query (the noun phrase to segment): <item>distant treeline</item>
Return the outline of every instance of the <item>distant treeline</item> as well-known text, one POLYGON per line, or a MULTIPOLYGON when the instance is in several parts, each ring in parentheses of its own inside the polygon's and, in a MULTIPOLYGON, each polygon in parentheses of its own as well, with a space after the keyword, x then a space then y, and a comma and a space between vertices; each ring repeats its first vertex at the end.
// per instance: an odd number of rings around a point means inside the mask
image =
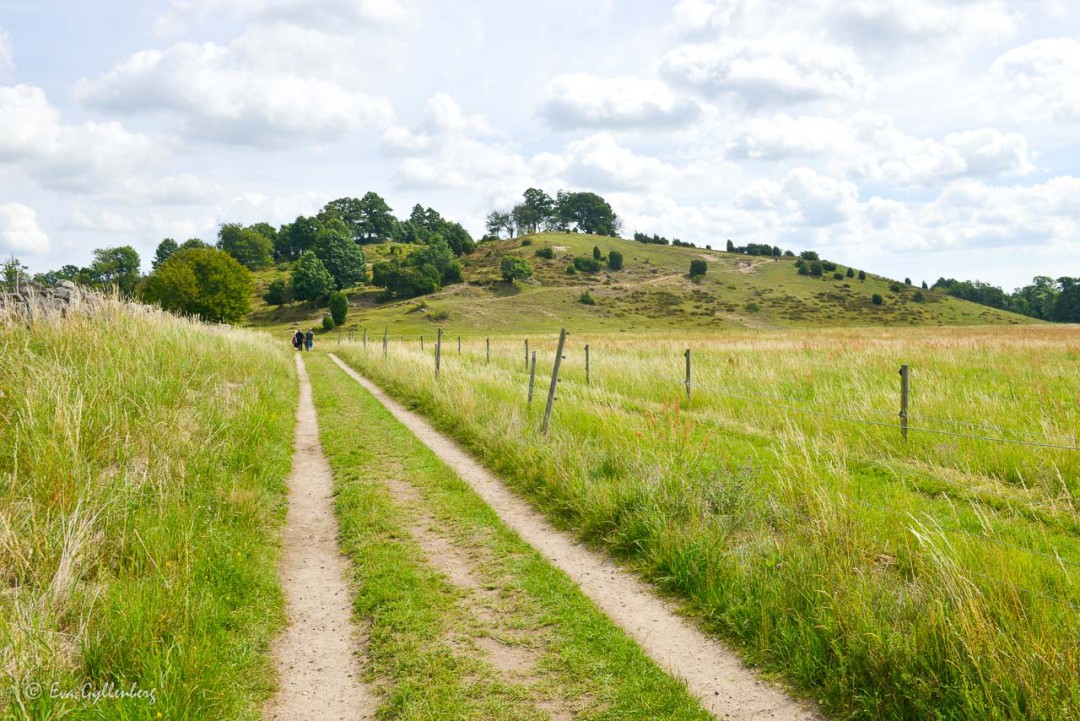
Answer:
POLYGON ((646 244, 666 245, 670 245, 678 247, 695 247, 692 243, 686 242, 676 238, 669 240, 668 238, 660 236, 656 234, 650 235, 645 233, 635 232, 633 235, 633 240, 646 244))
POLYGON ((1061 277, 1055 280, 1047 276, 1036 276, 1031 284, 1007 293, 1001 288, 985 282, 941 278, 934 284, 933 289, 961 299, 1047 321, 1074 323, 1080 323, 1080 278, 1061 277))

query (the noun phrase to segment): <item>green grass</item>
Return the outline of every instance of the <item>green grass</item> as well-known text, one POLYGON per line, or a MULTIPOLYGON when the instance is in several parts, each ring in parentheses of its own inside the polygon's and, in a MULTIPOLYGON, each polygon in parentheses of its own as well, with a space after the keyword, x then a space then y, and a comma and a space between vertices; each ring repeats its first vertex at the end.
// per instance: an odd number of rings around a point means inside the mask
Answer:
POLYGON ((294 366, 282 347, 266 337, 242 331, 228 333, 101 298, 93 312, 40 315, 30 329, 12 315, 0 316, 6 346, 0 358, 0 665, 0 706, 9 718, 76 718, 254 719, 274 684, 268 644, 283 625, 282 597, 277 578, 278 536, 284 516, 285 478, 289 468, 296 396, 294 366), (103 699, 97 703, 53 697, 53 683, 59 692, 118 689, 153 692, 155 701, 103 699))
MULTIPOLYGON (((388 328, 392 335, 434 333, 436 325, 473 335, 512 332, 549 332, 563 325, 591 331, 667 331, 674 328, 695 333, 737 329, 870 326, 909 326, 1029 324, 1034 320, 925 290, 923 302, 915 302, 917 287, 900 284, 900 292, 890 290, 896 281, 870 274, 864 283, 854 278, 833 279, 830 271, 822 279, 798 275, 792 258, 776 260, 703 249, 652 245, 629 240, 572 233, 544 233, 527 238, 533 243, 522 246, 523 238, 482 242, 473 254, 461 258, 465 283, 449 287, 431 296, 380 304, 377 289, 356 289, 346 330, 367 327, 372 334, 388 328), (605 255, 616 249, 624 254, 623 270, 566 274, 574 257, 591 257, 594 244, 605 255), (524 256, 534 268, 534 278, 509 285, 501 281, 499 264, 506 255, 524 256), (708 259, 708 274, 692 281, 688 276, 690 260, 708 259), (553 260, 535 256, 537 248, 552 248, 553 260), (578 302, 584 291, 597 300, 592 307, 578 302), (870 301, 876 292, 885 300, 880 307, 870 301)), ((252 324, 282 333, 294 322, 310 325, 319 321, 323 312, 303 303, 272 310, 257 302, 252 324)), ((365 246, 371 262, 390 252, 394 244, 365 246)))
POLYGON ((446 348, 438 382, 429 353, 391 344, 390 357, 344 344, 338 355, 451 434, 560 523, 632 564, 659 587, 679 596, 713 631, 739 645, 748 660, 782 675, 837 716, 879 719, 1071 719, 1080 714, 1080 453, 913 432, 906 444, 896 426, 900 362, 912 365, 912 426, 1080 446, 1080 401, 1074 384, 1080 367, 1080 337, 1074 327, 870 330, 623 338, 576 332, 571 338, 549 437, 537 437, 554 338, 531 338, 539 354, 539 400, 528 406, 521 340, 493 342, 491 366, 485 364, 483 344, 468 342, 462 355, 446 348), (693 348, 695 387, 689 403, 680 383, 684 348, 693 348), (581 345, 592 347, 592 386, 584 386, 581 345))
POLYGON ((353 561, 358 595, 355 606, 358 620, 368 631, 369 674, 384 698, 381 718, 547 719, 546 709, 559 708, 582 719, 708 719, 683 686, 663 673, 577 590, 576 586, 504 526, 492 510, 373 398, 322 354, 307 355, 324 448, 334 472, 343 548, 353 561), (430 565, 408 528, 425 515, 442 536, 473 559, 481 590, 470 600, 470 590, 451 584, 430 565), (536 661, 526 679, 497 673, 477 649, 485 637, 522 650, 536 661), (387 489, 386 480, 405 480, 418 494, 414 501, 395 499, 387 489), (477 605, 493 620, 477 620, 477 605))

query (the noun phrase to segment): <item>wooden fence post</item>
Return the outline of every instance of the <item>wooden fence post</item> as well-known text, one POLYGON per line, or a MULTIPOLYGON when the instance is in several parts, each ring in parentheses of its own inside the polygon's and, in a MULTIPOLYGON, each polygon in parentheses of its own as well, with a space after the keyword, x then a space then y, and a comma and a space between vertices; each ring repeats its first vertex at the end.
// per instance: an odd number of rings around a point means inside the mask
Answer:
POLYGON ((908 438, 908 419, 909 397, 909 382, 910 370, 908 364, 904 364, 900 366, 901 386, 901 406, 899 414, 901 421, 902 436, 906 442, 908 438))
POLYGON ((363 346, 366 353, 367 347, 367 329, 365 326, 363 329, 363 346))
POLYGON ((439 376, 441 363, 441 342, 442 330, 440 327, 437 332, 437 337, 435 349, 435 359, 436 379, 439 376))
POLYGON ((459 337, 458 335, 457 342, 457 346, 458 354, 460 355, 462 350, 461 339, 460 335, 459 337))
POLYGON ((559 382, 559 374, 566 338, 568 334, 565 328, 561 329, 560 338, 556 354, 551 382, 550 386, 542 429, 542 432, 546 434, 549 427, 550 419, 557 386, 559 382))
POLYGON ((530 377, 528 391, 528 403, 531 404, 533 398, 534 392, 536 361, 536 354, 535 350, 532 354, 530 377))
POLYGON ((424 350, 424 337, 422 334, 420 337, 420 342, 422 353, 424 350))
POLYGON ((490 361, 490 338, 486 338, 486 361, 489 365, 490 361))
POLYGON ((527 338, 524 342, 525 350, 525 358, 526 370, 529 366, 529 342, 527 338))
POLYGON ((690 349, 686 349, 685 354, 685 365, 686 369, 685 374, 685 383, 687 396, 689 401, 691 397, 691 353, 690 349))
POLYGON ((384 328, 383 345, 383 358, 387 357, 388 349, 388 328, 384 328))
POLYGON ((585 346, 585 363, 586 385, 590 385, 590 351, 589 346, 587 343, 585 346))

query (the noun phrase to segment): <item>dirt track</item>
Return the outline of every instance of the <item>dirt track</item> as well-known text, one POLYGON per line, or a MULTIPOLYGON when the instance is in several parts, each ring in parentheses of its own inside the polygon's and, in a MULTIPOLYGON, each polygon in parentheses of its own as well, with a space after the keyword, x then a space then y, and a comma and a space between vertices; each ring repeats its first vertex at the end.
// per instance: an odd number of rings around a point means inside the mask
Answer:
POLYGON ((725 719, 795 721, 821 718, 812 708, 758 678, 735 654, 679 616, 646 585, 617 567, 608 558, 588 550, 555 528, 450 440, 433 429, 428 423, 386 396, 379 388, 330 354, 333 361, 377 398, 402 423, 462 477, 507 524, 551 562, 570 576, 594 603, 643 647, 647 654, 671 674, 686 681, 689 689, 715 717, 725 719))

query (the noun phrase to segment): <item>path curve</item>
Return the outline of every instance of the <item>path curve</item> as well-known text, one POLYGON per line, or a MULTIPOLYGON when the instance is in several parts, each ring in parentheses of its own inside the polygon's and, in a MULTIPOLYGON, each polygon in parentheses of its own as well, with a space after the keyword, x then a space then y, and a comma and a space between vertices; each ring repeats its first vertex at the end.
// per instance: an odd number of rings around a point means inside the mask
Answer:
POLYGON ((822 718, 814 709, 761 679, 730 650, 683 619, 646 584, 615 565, 610 559, 585 547, 557 529, 458 446, 421 418, 387 396, 381 389, 348 366, 334 354, 329 354, 332 360, 370 393, 477 492, 516 533, 575 581, 586 596, 623 629, 665 670, 686 682, 690 692, 717 718, 731 720, 816 721, 822 718))
POLYGON ((333 509, 333 475, 319 443, 317 418, 309 379, 300 353, 296 357, 300 390, 291 474, 288 479, 289 493, 280 572, 286 597, 287 629, 274 645, 274 656, 279 682, 279 690, 264 710, 264 719, 277 721, 322 720, 328 721, 373 719, 378 705, 373 692, 362 683, 358 652, 363 647, 351 618, 352 596, 346 580, 350 566, 338 547, 338 525, 333 509))

